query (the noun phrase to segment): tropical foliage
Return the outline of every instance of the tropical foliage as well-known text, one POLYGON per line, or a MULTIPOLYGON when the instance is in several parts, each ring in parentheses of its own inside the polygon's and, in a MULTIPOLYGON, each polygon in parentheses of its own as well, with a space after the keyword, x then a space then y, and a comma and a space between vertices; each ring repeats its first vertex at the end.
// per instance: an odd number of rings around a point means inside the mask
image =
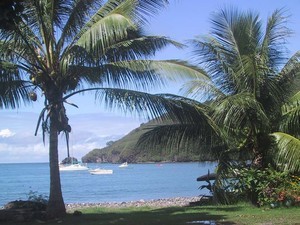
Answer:
POLYGON ((268 168, 264 170, 257 169, 251 168, 240 168, 237 175, 238 179, 231 183, 230 188, 236 192, 246 196, 250 199, 255 198, 256 200, 255 204, 257 204, 260 206, 266 206, 277 207, 281 205, 287 206, 296 205, 300 205, 300 181, 298 176, 292 175, 292 176, 286 171, 277 171, 272 168, 268 168))
POLYGON ((154 138, 150 141, 160 138, 163 133, 168 134, 174 146, 192 139, 198 139, 202 143, 210 146, 209 151, 216 151, 218 155, 228 156, 231 152, 238 153, 241 159, 252 159, 252 164, 258 168, 266 167, 269 163, 273 163, 277 152, 285 157, 278 157, 288 159, 289 170, 296 172, 299 168, 299 152, 296 147, 298 139, 299 129, 298 123, 299 79, 300 72, 299 53, 295 53, 291 58, 287 59, 284 45, 290 32, 285 26, 286 18, 283 11, 277 9, 268 20, 264 31, 258 15, 252 12, 243 13, 233 9, 223 9, 211 19, 212 25, 211 36, 189 41, 193 48, 194 60, 198 62, 207 76, 203 79, 191 80, 184 88, 185 94, 190 95, 194 100, 176 96, 167 96, 166 101, 176 101, 183 108, 182 112, 194 110, 194 114, 185 114, 179 124, 158 127, 146 136, 154 138), (180 138, 172 138, 176 132, 180 138), (192 124, 188 127, 184 119, 192 124), (274 147, 274 141, 277 141, 277 147, 274 147), (289 139, 288 144, 283 141, 289 139), (195 117, 186 118, 191 115, 195 117), (293 140, 291 135, 295 135, 293 140))
POLYGON ((47 133, 49 134, 50 170, 50 192, 47 212, 50 217, 65 215, 65 207, 62 196, 58 163, 58 137, 59 133, 65 133, 68 140, 71 127, 66 113, 65 104, 76 105, 67 101, 71 97, 76 94, 88 91, 94 91, 99 102, 104 102, 109 107, 131 112, 135 111, 155 115, 164 110, 158 105, 150 107, 151 101, 144 101, 144 93, 139 91, 163 85, 167 79, 173 79, 182 75, 197 76, 202 74, 196 68, 179 61, 155 61, 150 59, 157 51, 170 44, 180 48, 184 46, 163 36, 147 36, 142 29, 147 17, 154 14, 168 3, 167 0, 110 0, 106 1, 96 0, 29 0, 24 2, 24 17, 16 24, 12 30, 1 30, 0 36, 1 66, 1 85, 6 85, 1 94, 1 108, 16 107, 20 100, 27 100, 29 96, 35 102, 40 95, 44 98, 45 105, 38 120, 36 135, 41 125, 44 141, 47 133), (7 86, 7 81, 14 81, 13 85, 7 86), (31 93, 27 95, 31 88, 31 93))
POLYGON ((26 103, 24 104, 29 103, 30 99, 30 95, 29 94, 32 90, 32 89, 29 85, 29 81, 23 80, 19 73, 16 73, 17 69, 18 68, 8 62, 2 61, 0 61, 0 108, 18 108, 22 103, 21 102, 26 103))
MULTIPOLYGON (((192 99, 175 96, 164 96, 166 101, 172 105, 177 104, 174 110, 183 117, 177 116, 178 122, 156 127, 144 135, 140 141, 141 146, 151 145, 155 148, 156 143, 161 143, 164 137, 168 136, 170 141, 164 142, 172 146, 174 150, 190 141, 198 142, 199 146, 205 146, 205 150, 199 147, 200 154, 212 154, 219 158, 219 176, 228 175, 228 169, 237 166, 245 165, 249 159, 253 168, 263 170, 270 165, 279 170, 287 170, 292 173, 298 173, 300 168, 299 112, 299 88, 300 64, 299 60, 300 52, 297 52, 289 58, 285 47, 286 41, 291 32, 286 26, 286 20, 285 11, 277 10, 269 17, 265 29, 257 13, 251 12, 241 12, 233 8, 226 8, 213 15, 211 20, 212 28, 209 36, 199 37, 189 41, 192 48, 193 59, 203 70, 204 77, 188 82, 183 89, 184 93, 192 99)), ((220 186, 220 178, 216 184, 220 186)))

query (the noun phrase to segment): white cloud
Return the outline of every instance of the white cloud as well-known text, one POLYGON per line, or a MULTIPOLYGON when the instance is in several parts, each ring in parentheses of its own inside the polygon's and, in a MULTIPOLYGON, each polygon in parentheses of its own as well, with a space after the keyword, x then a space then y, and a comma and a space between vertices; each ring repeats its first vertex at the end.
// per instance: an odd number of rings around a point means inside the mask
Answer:
MULTIPOLYGON (((43 144, 41 128, 36 136, 34 136, 38 114, 34 113, 12 112, 0 112, 0 123, 3 127, 3 129, 0 128, 0 163, 31 162, 49 162, 48 136, 46 135, 45 145, 43 144)), ((105 147, 108 141, 115 141, 119 139, 127 133, 139 126, 141 122, 136 119, 124 117, 106 113, 95 113, 91 114, 84 114, 70 115, 70 124, 72 127, 72 131, 70 134, 70 154, 80 160, 84 155, 96 148, 101 148, 105 147)), ((60 161, 67 157, 67 149, 64 135, 63 134, 59 136, 59 159, 60 161)))
POLYGON ((11 137, 15 135, 15 133, 14 133, 8 129, 3 129, 1 130, 0 131, 0 137, 6 138, 11 137))
POLYGON ((35 144, 21 145, 9 143, 0 143, 0 153, 1 157, 0 159, 0 163, 21 162, 47 162, 48 160, 48 151, 42 143, 35 144))

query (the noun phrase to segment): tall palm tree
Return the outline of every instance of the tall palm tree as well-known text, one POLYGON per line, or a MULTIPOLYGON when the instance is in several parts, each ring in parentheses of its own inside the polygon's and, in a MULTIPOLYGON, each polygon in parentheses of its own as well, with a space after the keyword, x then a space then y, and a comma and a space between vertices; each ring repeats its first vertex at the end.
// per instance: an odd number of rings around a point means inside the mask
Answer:
POLYGON ((163 110, 158 107, 150 108, 141 96, 145 94, 141 90, 164 84, 166 78, 173 78, 177 75, 181 76, 182 74, 195 76, 200 72, 180 61, 158 61, 150 60, 156 51, 170 44, 180 48, 184 46, 163 36, 148 36, 143 33, 142 26, 146 21, 146 17, 155 13, 166 4, 168 0, 110 0, 106 1, 94 0, 29 0, 24 2, 24 13, 27 17, 14 26, 14 30, 1 30, 0 37, 1 63, 9 63, 15 69, 8 71, 5 67, 1 67, 2 73, 20 76, 21 80, 30 81, 35 92, 31 93, 30 98, 35 101, 40 90, 45 100, 45 106, 39 117, 38 124, 42 126, 43 134, 49 133, 50 190, 47 212, 49 217, 57 217, 65 214, 65 207, 62 195, 58 163, 58 134, 63 131, 67 136, 71 130, 64 104, 76 105, 66 101, 75 94, 94 90, 97 98, 112 107, 117 106, 125 110, 141 112, 147 109, 146 114, 150 112, 154 115, 163 110))
POLYGON ((295 53, 291 58, 287 57, 287 52, 285 48, 286 39, 292 32, 285 26, 286 22, 285 11, 277 10, 269 17, 265 28, 263 28, 259 15, 253 12, 242 12, 232 8, 225 8, 211 17, 212 29, 209 36, 195 38, 189 42, 193 48, 193 59, 201 66, 206 77, 188 82, 184 88, 185 94, 195 100, 169 96, 164 100, 171 102, 175 100, 177 105, 181 104, 184 119, 180 119, 179 123, 162 125, 145 134, 139 144, 154 144, 163 139, 163 134, 169 136, 170 141, 165 143, 172 145, 173 149, 191 140, 199 143, 201 154, 215 154, 219 159, 224 158, 226 163, 233 154, 235 160, 252 158, 252 166, 259 168, 265 168, 269 163, 276 164, 280 158, 282 163, 288 163, 290 171, 299 171, 299 133, 299 94, 295 94, 299 91, 300 64, 299 60, 300 52, 295 53), (191 110, 195 112, 192 117, 187 118, 187 111, 191 110), (281 156, 276 161, 274 155, 281 156), (273 142, 277 141, 276 147, 273 142), (281 132, 288 132, 288 135, 281 132))
POLYGON ((241 151, 245 150, 252 153, 253 157, 252 164, 259 168, 267 166, 269 154, 272 146, 272 139, 269 134, 278 131, 282 114, 281 108, 299 89, 299 77, 300 73, 299 52, 295 53, 289 60, 285 47, 286 41, 291 32, 286 26, 286 17, 283 10, 277 10, 268 18, 267 25, 263 28, 259 15, 253 12, 242 13, 235 9, 223 9, 212 18, 212 34, 209 38, 197 39, 191 41, 194 47, 194 55, 199 58, 199 63, 205 67, 213 85, 212 94, 214 100, 212 104, 213 111, 211 115, 213 119, 227 137, 226 145, 241 151), (235 141, 231 143, 231 136, 235 137, 235 141))

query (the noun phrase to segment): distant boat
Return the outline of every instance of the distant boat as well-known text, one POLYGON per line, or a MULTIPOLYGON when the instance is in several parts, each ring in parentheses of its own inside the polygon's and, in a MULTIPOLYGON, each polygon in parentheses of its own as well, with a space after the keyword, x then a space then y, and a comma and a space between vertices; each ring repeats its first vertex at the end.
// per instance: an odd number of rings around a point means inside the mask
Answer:
POLYGON ((59 170, 62 171, 79 171, 88 170, 89 168, 85 165, 80 164, 76 164, 66 165, 60 164, 59 166, 59 170))
POLYGON ((109 174, 113 174, 113 170, 109 169, 104 169, 96 168, 98 169, 89 170, 90 174, 95 175, 109 174))
POLYGON ((126 162, 122 163, 120 166, 119 164, 119 168, 123 168, 128 167, 128 164, 129 163, 126 162))

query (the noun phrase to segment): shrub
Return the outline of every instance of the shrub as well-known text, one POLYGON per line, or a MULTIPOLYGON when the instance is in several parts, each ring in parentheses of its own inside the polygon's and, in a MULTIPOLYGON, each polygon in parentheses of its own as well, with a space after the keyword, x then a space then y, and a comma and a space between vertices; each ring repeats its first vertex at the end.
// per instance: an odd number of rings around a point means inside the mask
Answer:
POLYGON ((31 189, 27 195, 28 197, 28 201, 37 202, 42 203, 46 205, 48 204, 48 198, 49 200, 48 196, 47 196, 43 194, 38 194, 38 192, 37 191, 33 191, 31 189))
POLYGON ((231 188, 237 193, 242 193, 246 195, 249 200, 254 204, 261 206, 270 205, 273 207, 280 205, 290 206, 291 205, 300 203, 300 179, 298 176, 292 175, 287 172, 276 171, 276 170, 270 167, 265 169, 243 168, 236 170, 237 177, 231 184, 231 188))

